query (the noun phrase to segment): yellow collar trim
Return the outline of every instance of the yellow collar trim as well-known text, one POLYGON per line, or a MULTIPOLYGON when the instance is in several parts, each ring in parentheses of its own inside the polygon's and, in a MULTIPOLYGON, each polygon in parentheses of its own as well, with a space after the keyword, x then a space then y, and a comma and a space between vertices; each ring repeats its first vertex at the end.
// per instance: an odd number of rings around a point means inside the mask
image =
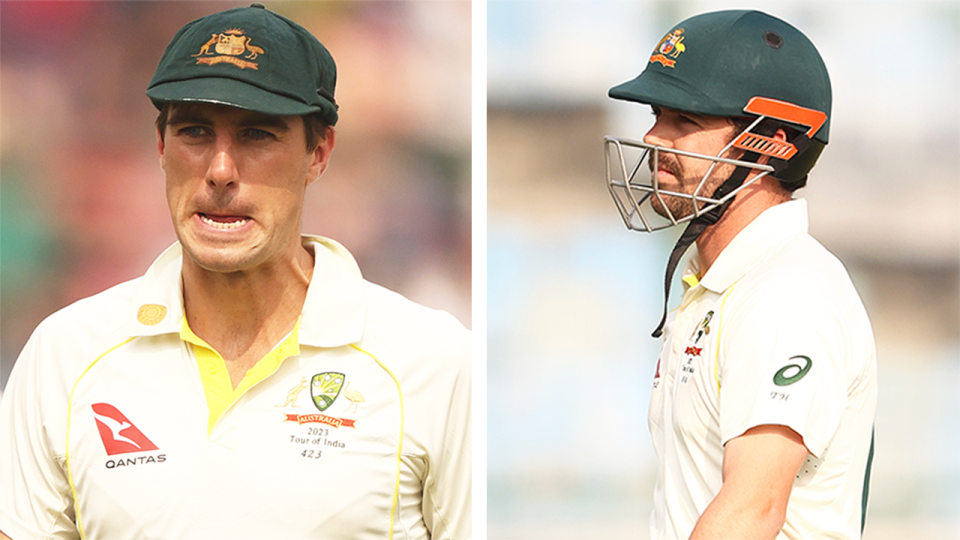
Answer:
POLYGON ((245 375, 237 387, 233 388, 225 362, 220 353, 194 333, 187 322, 187 318, 183 317, 180 332, 181 339, 188 343, 196 359, 200 377, 209 411, 208 422, 208 436, 218 420, 226 411, 232 405, 251 388, 274 373, 286 358, 300 355, 299 338, 299 318, 293 330, 272 350, 256 363, 245 375))
POLYGON ((694 274, 687 274, 681 278, 682 282, 686 284, 688 288, 694 288, 698 285, 700 280, 698 276, 694 274))

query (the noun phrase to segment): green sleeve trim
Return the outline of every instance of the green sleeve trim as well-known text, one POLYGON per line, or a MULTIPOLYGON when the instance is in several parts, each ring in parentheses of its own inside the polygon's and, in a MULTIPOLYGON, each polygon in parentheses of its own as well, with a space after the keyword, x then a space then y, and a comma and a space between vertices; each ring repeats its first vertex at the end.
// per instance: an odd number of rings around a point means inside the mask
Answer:
POLYGON ((872 465, 874 454, 874 432, 872 429, 871 438, 871 442, 865 471, 862 496, 861 527, 861 534, 862 534, 865 526, 866 514, 868 502, 868 498, 872 465))

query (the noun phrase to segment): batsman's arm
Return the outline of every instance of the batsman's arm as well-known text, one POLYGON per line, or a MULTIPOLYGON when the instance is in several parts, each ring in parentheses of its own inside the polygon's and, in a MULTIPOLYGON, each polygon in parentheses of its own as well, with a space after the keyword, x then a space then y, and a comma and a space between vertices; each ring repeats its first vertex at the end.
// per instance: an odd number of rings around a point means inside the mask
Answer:
POLYGON ((761 425, 750 429, 742 435, 731 440, 725 445, 722 469, 723 483, 719 492, 700 517, 691 535, 691 540, 717 538, 775 538, 783 525, 790 493, 797 473, 808 453, 801 436, 788 427, 779 425, 761 425))

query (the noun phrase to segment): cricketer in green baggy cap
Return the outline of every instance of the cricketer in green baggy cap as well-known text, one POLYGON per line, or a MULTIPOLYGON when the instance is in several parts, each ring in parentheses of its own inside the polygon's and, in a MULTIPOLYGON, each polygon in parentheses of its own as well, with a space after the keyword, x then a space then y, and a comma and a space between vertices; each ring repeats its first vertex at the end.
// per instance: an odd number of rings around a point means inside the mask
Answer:
POLYGON ((334 126, 338 119, 338 107, 335 101, 336 65, 328 50, 308 31, 295 22, 268 10, 261 4, 232 9, 200 18, 187 24, 179 30, 165 50, 146 93, 159 110, 165 102, 201 102, 229 106, 276 116, 300 116, 320 112, 326 122, 334 126))

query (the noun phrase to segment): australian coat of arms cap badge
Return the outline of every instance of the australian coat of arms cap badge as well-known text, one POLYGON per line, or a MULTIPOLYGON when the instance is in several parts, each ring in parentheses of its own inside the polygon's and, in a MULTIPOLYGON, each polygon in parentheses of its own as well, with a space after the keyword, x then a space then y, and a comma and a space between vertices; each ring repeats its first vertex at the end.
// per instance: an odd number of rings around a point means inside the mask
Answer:
POLYGON ((676 63, 676 59, 687 49, 683 42, 684 38, 684 28, 677 28, 663 37, 656 47, 654 53, 650 59, 650 63, 658 62, 667 67, 674 68, 676 63))
POLYGON ((200 51, 192 56, 197 58, 197 64, 212 65, 222 63, 228 63, 243 69, 258 69, 258 63, 252 61, 265 52, 261 47, 251 44, 252 39, 244 34, 244 30, 237 28, 229 28, 218 34, 211 34, 211 38, 201 46, 200 51))

